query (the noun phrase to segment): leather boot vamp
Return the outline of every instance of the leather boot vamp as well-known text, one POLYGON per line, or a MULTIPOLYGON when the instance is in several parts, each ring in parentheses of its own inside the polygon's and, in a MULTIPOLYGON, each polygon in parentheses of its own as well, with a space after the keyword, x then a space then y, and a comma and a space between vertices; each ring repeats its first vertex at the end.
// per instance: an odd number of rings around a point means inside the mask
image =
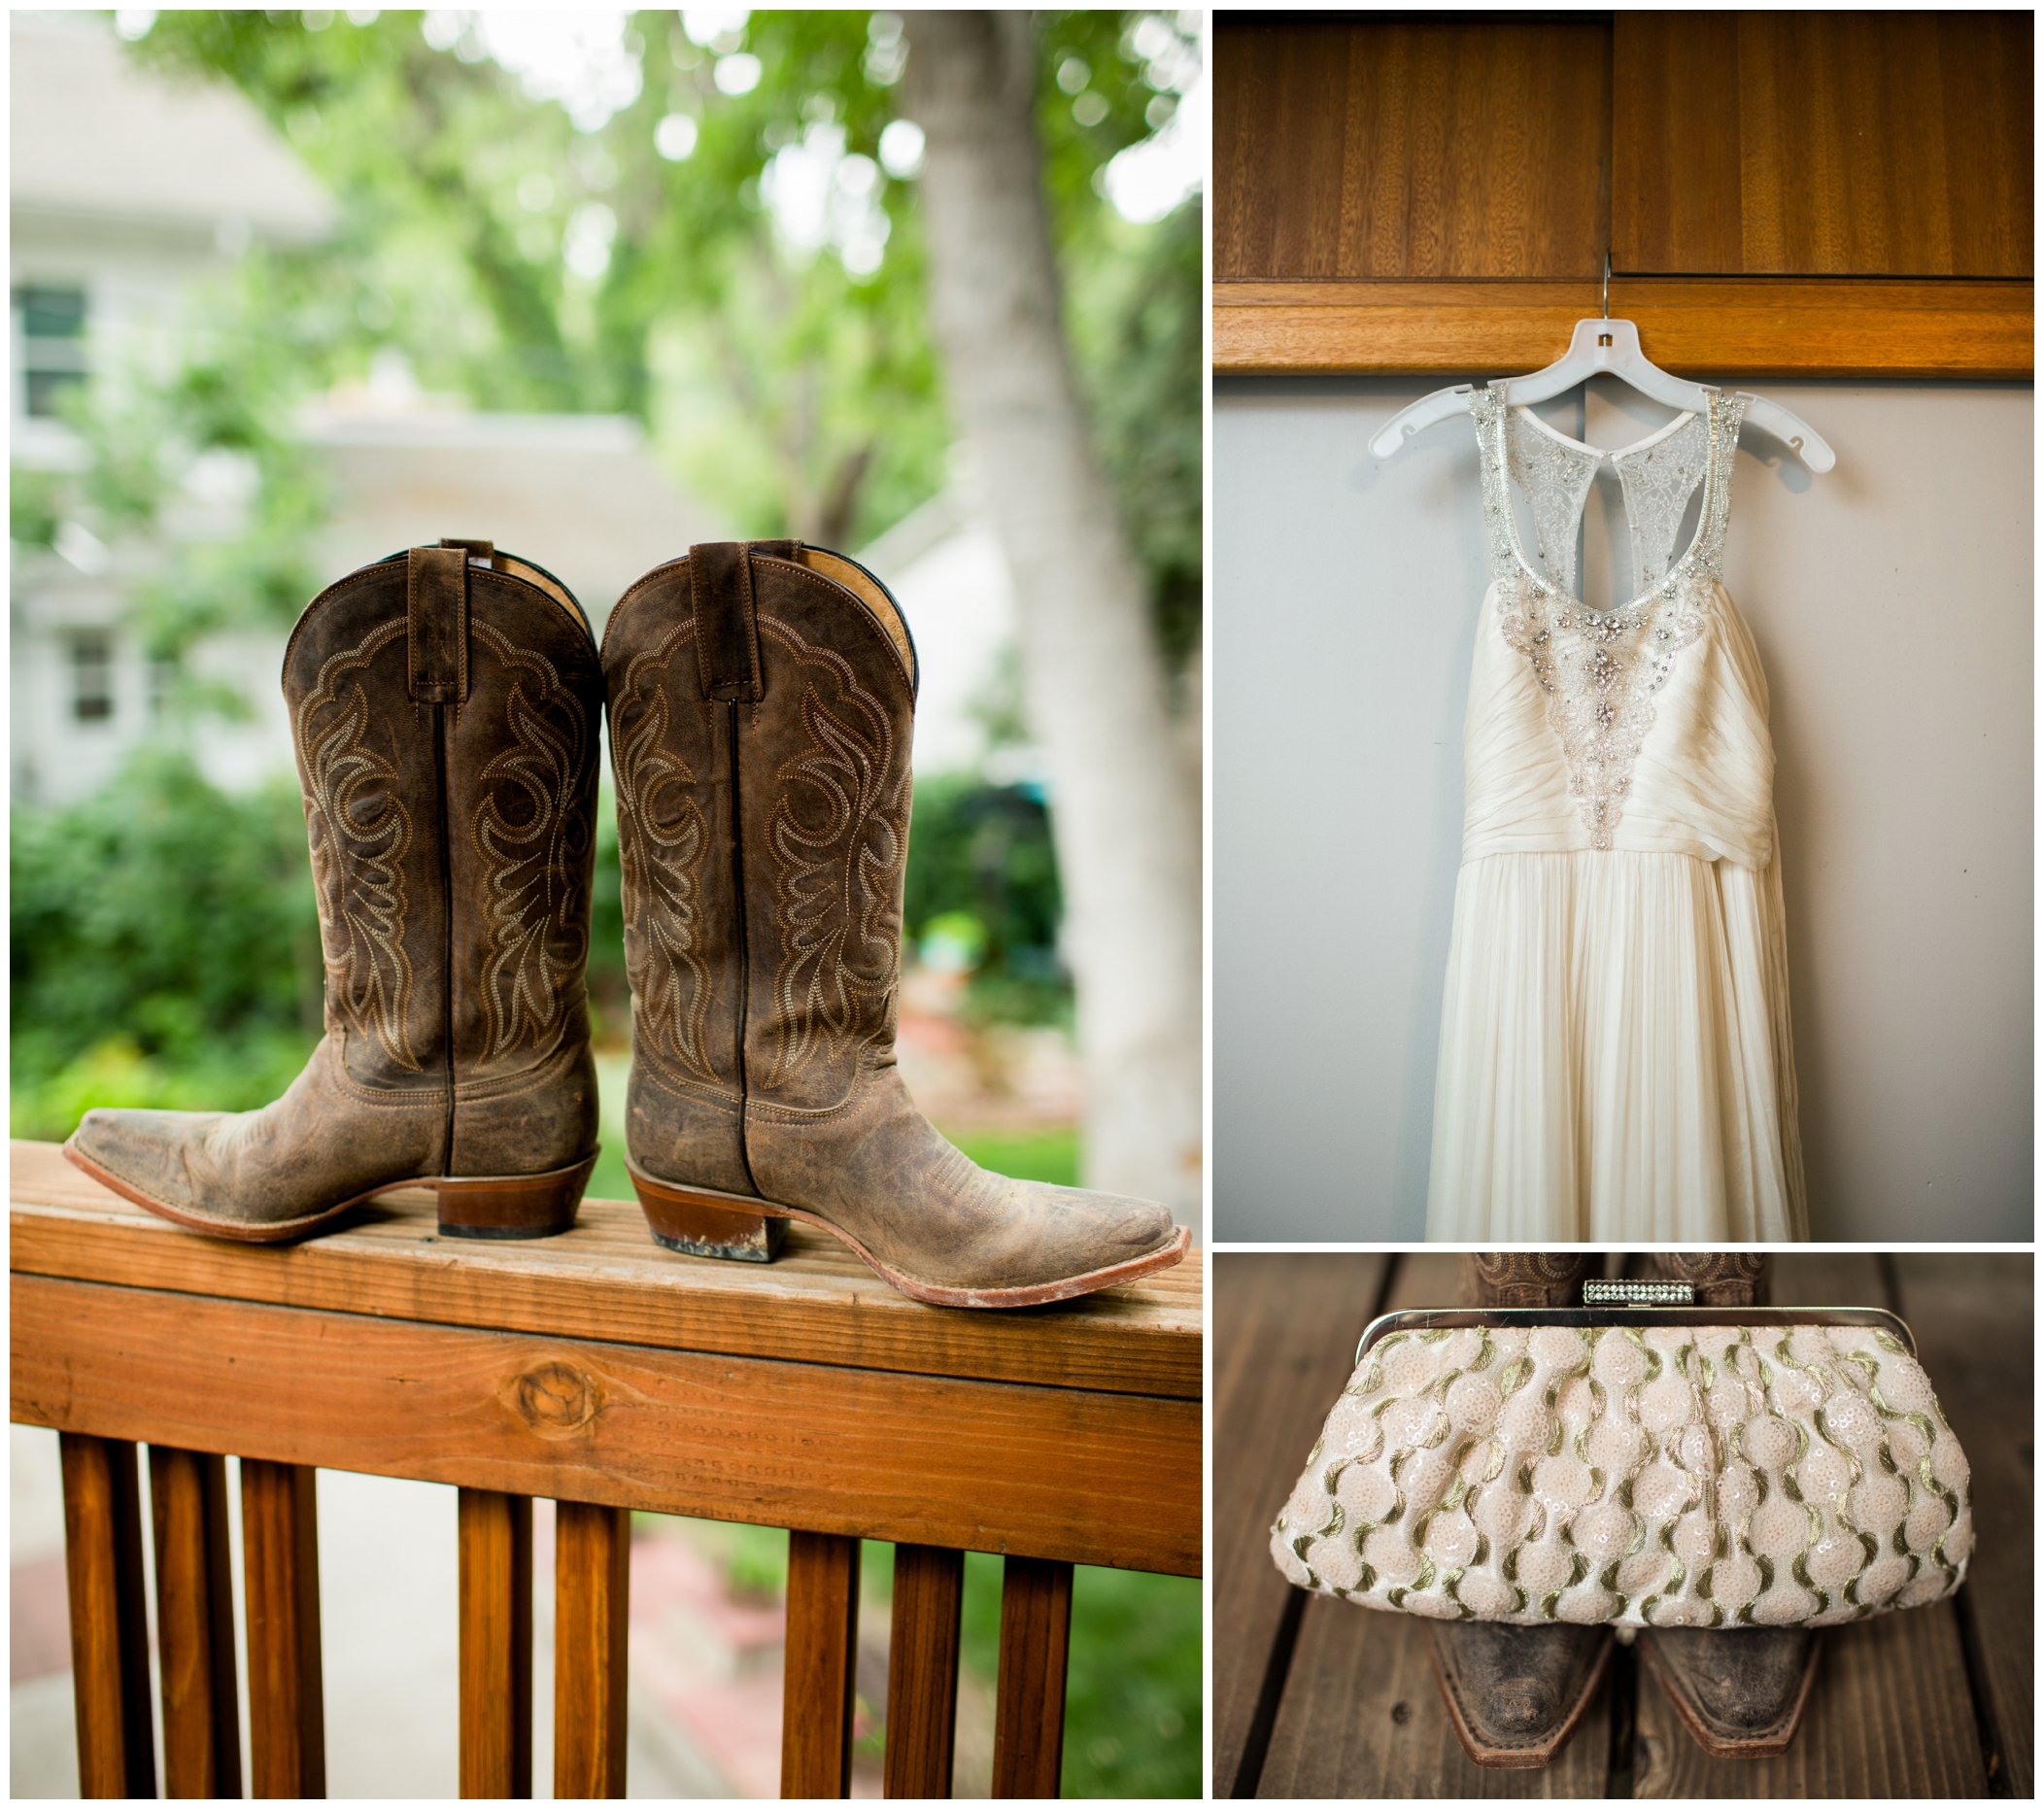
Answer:
POLYGON ((1478 1621, 1427 1623, 1444 1687, 1478 1746, 1501 1753, 1546 1747, 1554 1741, 1579 1710, 1612 1636, 1606 1627, 1557 1624, 1531 1627, 1478 1621))
POLYGON ((1722 1629, 1655 1628, 1643 1635, 1710 1730, 1725 1740, 1751 1739, 1782 1726, 1792 1713, 1800 1695, 1815 1633, 1809 1628, 1738 1628, 1722 1629))
POLYGON ((282 1099, 257 1110, 235 1114, 96 1109, 86 1113, 72 1140, 82 1153, 142 1193, 180 1211, 250 1224, 282 1223, 397 1180, 433 1174, 446 1121, 446 1094, 429 1088, 412 1092, 377 1091, 350 1081, 342 1071, 334 1038, 326 1037, 282 1099))
POLYGON ((764 1198, 804 1208, 843 1229, 890 1268, 932 1285, 985 1289, 1034 1286, 1104 1269, 1161 1248, 1176 1235, 1170 1210, 1156 1203, 1003 1177, 979 1168, 941 1136, 912 1104, 891 1061, 872 1071, 853 1101, 837 1111, 807 1117, 756 1106, 748 1110, 747 1141, 753 1177, 764 1198))

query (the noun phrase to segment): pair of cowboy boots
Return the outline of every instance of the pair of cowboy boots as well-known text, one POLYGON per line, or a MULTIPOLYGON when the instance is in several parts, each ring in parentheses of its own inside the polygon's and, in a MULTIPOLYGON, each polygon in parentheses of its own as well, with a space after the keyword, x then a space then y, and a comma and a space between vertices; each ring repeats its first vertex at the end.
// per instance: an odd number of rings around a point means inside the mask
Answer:
MULTIPOLYGON (((1486 1768, 1529 1768, 1549 1764, 1584 1715, 1609 1665, 1615 1635, 1609 1627, 1428 1621, 1430 1656, 1458 1737, 1472 1759, 1486 1768)), ((1818 1636, 1808 1628, 1651 1628, 1640 1630, 1635 1644, 1692 1736, 1714 1757, 1764 1758, 1788 1751, 1814 1681, 1818 1636)), ((1580 1305, 1583 1281, 1601 1277, 1601 1256, 1505 1251, 1461 1257, 1460 1306, 1558 1309, 1580 1305)), ((1662 1252, 1634 1260, 1633 1272, 1644 1278, 1690 1282, 1698 1306, 1767 1306, 1765 1257, 1740 1253, 1662 1252)))
POLYGON ((291 635, 283 667, 317 887, 325 967, 324 1038, 282 1100, 243 1114, 93 1109, 64 1147, 73 1162, 135 1203, 193 1229, 255 1243, 298 1238, 393 1185, 431 1186, 446 1236, 535 1239, 569 1229, 597 1152, 597 1097, 586 998, 600 717, 607 704, 617 797, 633 1049, 627 1106, 629 1168, 657 1241, 690 1253, 768 1261, 791 1217, 824 1226, 903 1292, 940 1305, 1009 1308, 1080 1294, 1176 1263, 1190 1240, 1162 1205, 992 1176, 950 1145, 909 1102, 894 1055, 917 659, 905 621, 885 587, 851 561, 790 541, 706 544, 644 576, 616 605, 600 649, 573 596, 544 569, 479 541, 441 541, 362 567, 315 597, 291 635))

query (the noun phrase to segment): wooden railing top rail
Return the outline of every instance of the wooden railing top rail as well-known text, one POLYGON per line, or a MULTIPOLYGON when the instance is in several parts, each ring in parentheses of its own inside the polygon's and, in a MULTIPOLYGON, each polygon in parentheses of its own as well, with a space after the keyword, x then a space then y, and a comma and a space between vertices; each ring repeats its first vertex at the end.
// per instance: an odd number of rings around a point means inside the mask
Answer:
POLYGON ((829 1234, 794 1222, 781 1256, 769 1265, 684 1258, 653 1245, 636 1204, 586 1199, 572 1232, 529 1243, 439 1239, 431 1194, 423 1189, 396 1189, 366 1205, 338 1231, 292 1246, 250 1246, 191 1234, 131 1205, 64 1161, 57 1145, 15 1140, 11 1147, 12 1271, 384 1317, 946 1377, 1200 1399, 1203 1267, 1199 1250, 1177 1267, 1139 1282, 1041 1308, 1004 1312, 931 1309, 890 1288, 829 1234))
POLYGON ((1059 1306, 1004 1314, 935 1310, 902 1298, 830 1243, 795 1227, 781 1260, 762 1267, 683 1259, 652 1246, 634 1206, 589 1201, 576 1231, 539 1244, 441 1243, 425 1193, 386 1195, 352 1227, 293 1247, 236 1246, 184 1232, 129 1206, 68 1167, 52 1145, 16 1143, 12 1167, 12 1417, 70 1432, 532 1495, 920 1544, 1191 1575, 1201 1571, 1201 1266, 1197 1255, 1163 1276, 1059 1306))

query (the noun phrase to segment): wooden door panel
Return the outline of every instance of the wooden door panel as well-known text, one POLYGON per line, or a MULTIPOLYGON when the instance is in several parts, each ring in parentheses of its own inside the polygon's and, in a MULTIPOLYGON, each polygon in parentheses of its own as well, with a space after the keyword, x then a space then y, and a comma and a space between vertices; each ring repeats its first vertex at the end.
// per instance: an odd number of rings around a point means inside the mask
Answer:
POLYGON ((2032 273, 2032 21, 2029 14, 1837 12, 1618 14, 1615 22, 1612 228, 1614 268, 1635 274, 2028 278, 2032 273))
POLYGON ((1216 278, 1265 280, 1584 279, 1601 273, 1609 207, 1610 23, 1598 16, 1537 21, 1236 17, 1218 20, 1215 55, 1214 257, 1216 278))

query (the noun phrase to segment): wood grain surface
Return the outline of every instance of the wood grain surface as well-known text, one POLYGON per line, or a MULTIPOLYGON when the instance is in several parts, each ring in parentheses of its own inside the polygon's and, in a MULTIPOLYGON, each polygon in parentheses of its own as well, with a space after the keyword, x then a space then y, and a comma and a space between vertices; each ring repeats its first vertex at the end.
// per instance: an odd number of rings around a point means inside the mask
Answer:
POLYGON ((1269 1530, 1334 1399, 1349 1373, 1355 1341, 1379 1309, 1391 1258, 1379 1254, 1228 1254, 1215 1265, 1226 1283, 1215 1292, 1212 1669, 1213 1785, 1217 1796, 1254 1793, 1303 1600, 1276 1569, 1268 1554, 1269 1530))
POLYGON ((242 1792, 230 1553, 224 1461, 219 1454, 153 1444, 148 1449, 153 1535, 165 1796, 204 1798, 239 1797, 242 1792))
POLYGON ((1987 1735, 1989 1780, 1993 1792, 2026 1799, 2034 1795, 2033 1302, 2026 1278, 2030 1259, 1983 1253, 1895 1264, 1898 1310, 1917 1334, 1922 1360, 1937 1386, 1939 1403, 1973 1466, 1972 1500, 1977 1545, 1974 1571, 1957 1605, 1987 1735))
MULTIPOLYGON (((1613 277, 1611 314, 1636 323, 1646 357, 1673 374, 1696 380, 1725 379, 1740 385, 1803 377, 1896 377, 2025 380, 2033 373, 2033 290, 2029 282, 1909 282, 1613 277)), ((1603 293, 1597 284, 1216 284, 1213 289, 1213 369, 1221 374, 1433 374, 1475 381, 1537 370, 1562 356, 1577 321, 1601 314, 1603 293)))
POLYGON ((1216 278, 1591 278, 1601 273, 1609 208, 1611 25, 1604 17, 1476 20, 1235 15, 1217 20, 1214 53, 1213 269, 1216 278))
POLYGON ((986 1382, 514 1335, 16 1275, 12 1280, 12 1415, 16 1421, 118 1437, 153 1432, 198 1450, 759 1524, 1197 1575, 1202 1559, 1201 1412, 1197 1401, 986 1382))
POLYGON ((1198 1251, 1161 1275, 1068 1302, 1015 1312, 935 1311, 897 1292, 828 1234, 793 1224, 781 1258, 761 1265, 687 1257, 653 1246, 636 1204, 585 1199, 574 1231, 527 1243, 439 1239, 433 1195, 416 1187, 384 1194, 344 1218, 343 1229, 292 1246, 253 1246, 194 1235, 122 1200, 63 1160, 57 1145, 16 1141, 11 1152, 13 1271, 390 1317, 900 1372, 1200 1399, 1204 1268, 1198 1251))
POLYGON ((888 1798, 948 1798, 952 1792, 958 1668, 964 1569, 963 1553, 952 1549, 905 1544, 896 1547, 894 1565, 883 1792, 888 1798))
POLYGON ((1625 12, 1615 15, 1611 239, 1615 269, 1625 272, 2029 278, 2032 274, 2032 18, 2028 11, 1804 11, 1625 12))
POLYGON ((998 1670, 992 1795, 998 1798, 1054 1798, 1060 1793, 1073 1569, 1069 1563, 1011 1556, 1005 1560, 998 1670))
POLYGON ((156 1789, 137 1453, 133 1443, 66 1432, 60 1437, 74 1702, 81 1793, 85 1798, 154 1797, 156 1789))
POLYGON ((573 1501, 559 1502, 556 1521, 555 1736, 555 1795, 557 1799, 623 1798, 627 1793, 628 1671, 630 1526, 629 1510, 573 1501))
POLYGON ((245 1457, 240 1463, 251 1758, 251 1794, 259 1798, 321 1798, 326 1794, 315 1470, 245 1457))
MULTIPOLYGON (((1579 1732, 1546 1772, 1483 1772, 1469 1763, 1448 1726, 1415 1621, 1285 1589, 1299 1605, 1297 1643, 1283 1671, 1263 1760, 1247 1778, 1222 1769, 1226 1717, 1269 1675, 1271 1610, 1226 1617, 1223 1605, 1250 1594, 1247 1571, 1268 1563, 1264 1525, 1243 1526, 1249 1440, 1258 1421, 1243 1386, 1302 1341, 1299 1321, 1314 1312, 1344 1321, 1300 1291, 1315 1271, 1380 1258, 1223 1256, 1216 1262, 1214 1692, 1216 1792, 1310 1796, 1554 1795, 1730 1798, 2029 1795, 2032 1786, 2030 1478, 2032 1258, 1804 1251, 1775 1256, 1771 1291, 1776 1306, 1890 1305, 1908 1318, 1945 1411, 1972 1460, 1978 1545, 1967 1584, 1956 1599, 1826 1631, 1816 1690, 1791 1751, 1775 1760, 1710 1759, 1687 1734, 1656 1684, 1624 1654, 1579 1732), (1273 1286, 1276 1265, 1296 1265, 1293 1286, 1273 1286)), ((1424 1251, 1395 1258, 1385 1306, 1442 1305, 1454 1299, 1454 1257, 1424 1251)), ((1263 1492, 1281 1499, 1347 1371, 1346 1349, 1334 1374, 1307 1391, 1316 1397, 1263 1492)))
POLYGON ((787 1798, 845 1798, 850 1792, 857 1651, 860 1546, 856 1539, 797 1531, 789 1537, 782 1725, 781 1795, 787 1798))
POLYGON ((462 1798, 529 1798, 532 1791, 533 1671, 532 1660, 532 1505, 529 1497, 463 1486, 458 1493, 459 1606, 459 1787, 462 1798))

